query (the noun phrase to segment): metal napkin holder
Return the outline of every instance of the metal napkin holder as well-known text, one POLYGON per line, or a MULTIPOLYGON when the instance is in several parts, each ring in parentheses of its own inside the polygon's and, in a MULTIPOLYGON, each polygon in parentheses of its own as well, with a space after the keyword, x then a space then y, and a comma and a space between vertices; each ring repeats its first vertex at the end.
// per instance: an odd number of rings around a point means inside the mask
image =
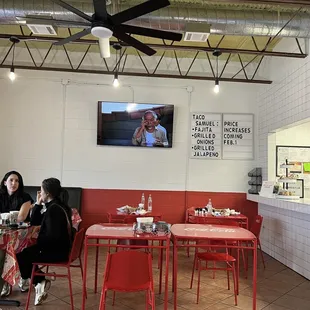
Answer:
POLYGON ((133 228, 134 232, 138 234, 147 233, 151 233, 156 235, 161 234, 169 234, 170 232, 171 224, 166 223, 166 222, 146 223, 137 223, 137 222, 133 224, 133 228))

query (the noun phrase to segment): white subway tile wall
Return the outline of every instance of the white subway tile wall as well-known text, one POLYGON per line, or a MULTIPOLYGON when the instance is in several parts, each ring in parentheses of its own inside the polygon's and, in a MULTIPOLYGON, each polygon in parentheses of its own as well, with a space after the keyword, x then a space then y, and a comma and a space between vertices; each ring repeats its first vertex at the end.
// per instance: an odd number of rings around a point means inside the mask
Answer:
POLYGON ((268 205, 260 204, 259 209, 260 214, 264 217, 261 236, 261 240, 263 251, 310 280, 310 215, 284 209, 272 207, 268 205))
MULTIPOLYGON (((258 96, 257 101, 259 109, 259 159, 263 172, 263 178, 265 181, 268 177, 268 134, 277 130, 285 126, 289 127, 292 123, 303 121, 310 117, 310 58, 294 60, 272 59, 270 67, 270 71, 274 82, 270 85, 261 87, 258 96)), ((264 218, 263 227, 261 235, 262 246, 264 251, 297 272, 310 279, 310 215, 265 204, 259 202, 259 212, 264 218)))

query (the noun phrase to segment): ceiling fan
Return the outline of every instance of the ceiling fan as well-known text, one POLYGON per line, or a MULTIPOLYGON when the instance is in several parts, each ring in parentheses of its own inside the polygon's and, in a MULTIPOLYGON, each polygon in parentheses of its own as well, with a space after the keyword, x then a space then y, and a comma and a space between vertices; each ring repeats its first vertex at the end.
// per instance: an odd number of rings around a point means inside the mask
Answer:
POLYGON ((156 51, 140 41, 131 36, 131 34, 135 34, 150 37, 170 40, 175 41, 181 41, 182 37, 182 33, 171 32, 148 28, 139 27, 126 24, 123 23, 165 7, 170 5, 169 0, 150 0, 118 13, 111 15, 107 13, 106 4, 106 0, 93 0, 94 10, 94 15, 90 16, 61 0, 51 0, 55 3, 86 20, 91 28, 87 28, 80 32, 54 43, 56 45, 63 45, 81 38, 91 33, 91 34, 99 39, 99 44, 101 57, 106 58, 110 57, 110 46, 109 39, 113 36, 149 56, 154 55, 156 51))

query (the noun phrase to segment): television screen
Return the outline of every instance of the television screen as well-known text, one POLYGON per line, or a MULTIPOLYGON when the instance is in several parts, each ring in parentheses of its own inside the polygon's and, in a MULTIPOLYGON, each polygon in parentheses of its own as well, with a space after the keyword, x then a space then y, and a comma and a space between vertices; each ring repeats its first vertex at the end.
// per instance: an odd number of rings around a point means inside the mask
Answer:
POLYGON ((172 147, 174 107, 173 105, 155 104, 147 104, 120 102, 115 102, 99 101, 98 104, 97 141, 98 145, 130 146, 151 147, 164 147, 168 148, 172 147))

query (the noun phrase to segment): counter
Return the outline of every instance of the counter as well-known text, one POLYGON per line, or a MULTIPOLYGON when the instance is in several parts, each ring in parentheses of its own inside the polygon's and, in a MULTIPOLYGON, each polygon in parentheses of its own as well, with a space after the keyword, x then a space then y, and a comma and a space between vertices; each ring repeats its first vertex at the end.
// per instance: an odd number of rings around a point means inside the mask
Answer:
POLYGON ((271 256, 308 279, 310 279, 310 199, 291 200, 279 199, 272 197, 263 197, 258 195, 248 194, 247 199, 258 203, 258 213, 263 216, 263 223, 260 236, 261 245, 264 252, 271 256))
POLYGON ((296 200, 292 200, 278 199, 274 197, 265 197, 258 195, 251 194, 247 194, 247 200, 253 201, 259 203, 275 207, 287 210, 294 211, 307 214, 310 214, 310 199, 303 198, 303 199, 296 200))

